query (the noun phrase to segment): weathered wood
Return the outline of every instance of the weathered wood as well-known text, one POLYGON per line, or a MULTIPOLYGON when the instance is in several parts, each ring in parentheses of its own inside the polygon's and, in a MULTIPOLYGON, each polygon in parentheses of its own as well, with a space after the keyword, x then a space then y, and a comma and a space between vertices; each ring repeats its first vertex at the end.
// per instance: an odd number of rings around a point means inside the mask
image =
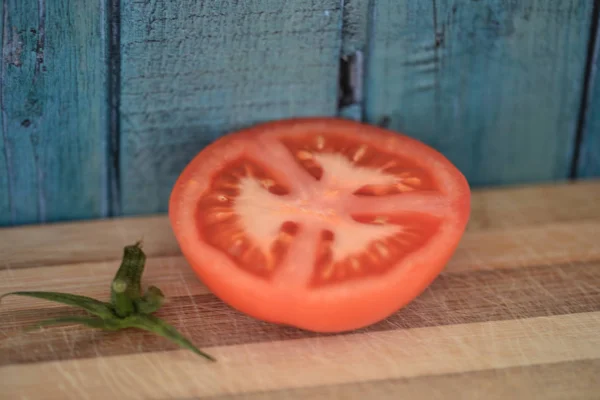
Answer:
MULTIPOLYGON (((584 123, 578 164, 577 177, 581 178, 596 177, 600 176, 600 28, 595 32, 596 36, 592 56, 589 74, 589 84, 587 98, 584 105, 586 113, 583 123, 584 123)), ((600 26, 600 12, 597 12, 597 25, 600 26)))
POLYGON ((379 0, 375 3, 372 46, 369 57, 366 114, 367 121, 376 123, 388 116, 391 127, 427 142, 444 153, 462 170, 473 185, 483 185, 552 180, 566 178, 570 169, 581 95, 593 1, 565 0, 497 0, 475 1, 443 0, 411 1, 379 0))
POLYGON ((192 0, 177 1, 122 1, 122 36, 121 149, 122 205, 124 215, 166 210, 169 193, 176 178, 188 161, 206 145, 224 133, 257 122, 291 116, 312 115, 335 115, 337 111, 337 82, 341 37, 341 10, 339 0, 301 0, 200 1, 192 0))
POLYGON ((372 4, 373 0, 343 0, 342 40, 341 57, 354 63, 356 67, 352 69, 346 79, 353 86, 356 97, 352 104, 345 105, 341 105, 338 114, 343 117, 359 121, 363 119, 364 107, 364 83, 365 79, 364 70, 364 65, 366 57, 368 57, 368 45, 370 21, 372 4))
POLYGON ((106 100, 105 7, 102 1, 56 0, 4 0, 0 20, 2 55, 0 71, 0 105, 2 110, 0 128, 0 225, 6 225, 106 216, 107 209, 106 148, 106 100))

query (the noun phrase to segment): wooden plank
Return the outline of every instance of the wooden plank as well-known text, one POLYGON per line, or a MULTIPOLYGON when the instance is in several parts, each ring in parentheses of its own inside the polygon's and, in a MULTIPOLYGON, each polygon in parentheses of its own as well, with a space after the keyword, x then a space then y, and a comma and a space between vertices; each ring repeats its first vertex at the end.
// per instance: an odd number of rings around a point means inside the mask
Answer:
MULTIPOLYGON (((596 244, 596 237, 600 224, 597 220, 595 223, 582 223, 551 225, 537 228, 532 227, 500 232, 470 232, 464 237, 454 256, 449 262, 442 275, 480 271, 487 272, 534 268, 542 266, 563 265, 597 264, 600 260, 600 248, 596 244)), ((49 290, 67 292, 79 292, 98 297, 106 296, 107 284, 113 276, 118 266, 121 250, 117 243, 111 248, 106 248, 106 261, 76 261, 81 255, 74 251, 74 259, 59 263, 51 259, 49 263, 40 260, 36 263, 16 264, 6 263, 0 270, 0 292, 15 290, 49 290)), ((161 287, 167 297, 190 296, 202 296, 211 293, 198 279, 184 258, 180 255, 168 256, 155 255, 162 247, 147 245, 146 279, 161 287)), ((6 311, 27 307, 22 301, 8 299, 3 302, 2 309, 6 311)), ((27 300, 30 307, 49 306, 47 302, 42 300, 27 300)), ((106 227, 97 227, 97 231, 106 231, 106 227)), ((52 254, 43 249, 42 254, 52 254)))
POLYGON ((472 190, 471 216, 467 229, 471 231, 476 230, 508 230, 516 227, 541 226, 549 223, 587 221, 600 218, 600 208, 596 199, 600 198, 600 179, 581 181, 572 183, 527 185, 523 186, 498 187, 486 189, 476 189, 472 190))
POLYGON ((340 28, 342 15, 339 0, 291 0, 209 1, 184 0, 176 1, 122 1, 121 178, 123 213, 127 215, 165 211, 172 184, 187 162, 206 145, 224 133, 258 122, 292 116, 321 115, 335 115, 337 111, 337 83, 341 38, 340 28))
MULTIPOLYGON (((589 218, 582 219, 575 213, 573 220, 566 222, 563 215, 554 223, 554 207, 538 207, 547 210, 546 219, 541 221, 539 213, 529 223, 521 221, 510 228, 476 223, 477 228, 468 231, 455 255, 443 272, 427 291, 406 308, 383 322, 367 328, 367 332, 508 319, 556 315, 600 310, 600 297, 596 287, 600 287, 600 248, 597 244, 596 233, 600 228, 600 215, 588 214, 589 218)), ((140 229, 144 220, 152 241, 146 245, 149 257, 146 266, 145 281, 160 287, 170 301, 161 312, 166 316, 178 315, 180 319, 174 321, 181 329, 194 335, 201 346, 227 345, 315 336, 302 331, 263 323, 237 313, 216 299, 197 278, 182 256, 158 256, 168 248, 160 242, 174 243, 164 218, 129 218, 138 224, 128 227, 121 220, 120 225, 94 224, 88 223, 90 240, 73 247, 65 226, 45 226, 45 236, 60 239, 73 258, 58 265, 47 243, 39 242, 32 228, 6 229, 3 233, 28 230, 36 251, 26 252, 40 264, 24 261, 19 264, 6 263, 0 270, 0 293, 15 290, 47 290, 79 293, 98 298, 107 297, 107 284, 115 273, 121 251, 118 243, 99 242, 106 253, 102 262, 82 262, 78 249, 98 237, 98 232, 116 232, 122 242, 128 229, 140 229), (236 326, 236 331, 223 336, 214 331, 214 326, 236 326)), ((170 344, 148 335, 142 336, 135 346, 124 345, 125 336, 107 339, 102 336, 92 349, 86 345, 91 339, 84 335, 81 343, 65 343, 63 334, 55 330, 56 335, 47 334, 38 340, 30 339, 31 351, 24 351, 22 346, 4 352, 0 364, 19 360, 40 361, 42 357, 88 357, 93 355, 90 351, 111 354, 172 349, 170 344), (55 349, 51 354, 43 352, 40 347, 55 349)), ((12 297, 4 300, 0 312, 0 325, 5 327, 4 333, 9 337, 23 326, 43 317, 68 313, 66 307, 41 300, 12 297)), ((527 200, 535 204, 547 198, 573 205, 575 209, 586 210, 584 197, 590 197, 590 182, 562 186, 563 190, 587 188, 587 195, 571 196, 542 187, 537 197, 532 196, 533 188, 512 189, 514 200, 527 200)), ((502 207, 501 199, 511 203, 502 190, 482 191, 492 208, 501 212, 474 213, 473 220, 504 218, 520 218, 527 206, 511 208, 502 207), (513 209, 512 217, 504 211, 513 209)), ((14 246, 0 235, 0 254, 9 254, 14 246)), ((72 229, 83 237, 86 229, 72 229)), ((83 224, 70 224, 74 228, 83 224)))
POLYGON ((106 220, 98 220, 74 223, 51 224, 44 226, 29 226, 0 229, 0 239, 3 243, 0 248, 0 266, 12 268, 36 266, 42 264, 51 265, 92 261, 99 261, 118 260, 122 255, 122 250, 124 246, 132 244, 141 239, 144 243, 145 252, 150 256, 160 256, 180 254, 179 248, 173 235, 167 216, 151 216, 147 217, 114 218, 106 220), (98 232, 109 232, 111 233, 98 238, 98 232), (35 254, 30 251, 32 246, 36 248, 35 254))
POLYGON ((367 52, 370 18, 371 0, 344 0, 342 34, 342 55, 347 55, 357 51, 367 52))
POLYGON ((251 392, 324 386, 379 380, 432 376, 583 360, 600 359, 600 311, 570 315, 432 327, 271 342, 215 347, 209 349, 219 362, 209 363, 188 351, 160 352, 0 367, 0 395, 6 398, 30 397, 37 398, 43 393, 45 399, 103 399, 109 396, 150 399, 170 399, 238 394, 251 392))
POLYGON ((2 56, 0 74, 0 104, 2 111, 0 130, 0 225, 5 225, 101 217, 107 214, 106 140, 107 128, 105 7, 102 1, 56 0, 4 0, 2 11, 2 56))
MULTIPOLYGON (((383 380, 375 380, 366 382, 283 390, 206 397, 205 400, 322 400, 336 399, 353 400, 362 400, 366 398, 381 400, 414 399, 419 400, 478 399, 503 400, 511 398, 550 400, 576 399, 581 400, 597 400, 597 394, 600 390, 600 382, 597 378, 597 372, 600 368, 600 359, 590 360, 568 361, 550 364, 513 367, 496 370, 488 370, 412 378, 406 378, 383 380)), ((179 398, 178 400, 192 400, 192 398, 179 398)))
MULTIPOLYGON (((538 228, 531 227, 512 231, 492 232, 487 231, 467 233, 443 273, 448 274, 482 270, 487 271, 532 268, 542 265, 583 264, 600 262, 600 247, 595 245, 600 222, 550 225, 538 228)), ((117 242, 111 248, 105 242, 102 247, 97 249, 99 254, 91 254, 100 258, 100 250, 105 250, 103 261, 82 261, 82 254, 78 254, 77 248, 73 248, 73 259, 60 262, 51 258, 52 253, 42 247, 39 255, 30 257, 38 261, 17 263, 6 262, 0 269, 0 276, 3 280, 0 284, 0 291, 33 289, 41 290, 48 286, 54 276, 64 276, 64 280, 52 281, 52 290, 59 291, 78 290, 100 295, 106 292, 106 285, 117 268, 121 254, 121 248, 117 242), (45 253, 49 255, 49 261, 44 262, 42 257, 45 253), (71 276, 79 276, 80 280, 67 279, 71 276)), ((163 256, 156 254, 165 247, 146 245, 148 258, 146 276, 150 279, 156 279, 167 295, 180 296, 178 289, 182 282, 192 282, 197 279, 185 259, 179 255, 163 256), (174 285, 172 291, 164 286, 174 285)), ((203 295, 209 293, 208 289, 199 283, 187 283, 186 295, 203 295)), ((96 231, 109 231, 106 227, 96 227, 96 231)), ((4 307, 10 307, 10 300, 4 307)), ((0 253, 6 253, 5 249, 0 253)))
POLYGON ((0 259, 7 260, 0 270, 0 293, 21 289, 58 290, 108 299, 110 279, 117 268, 122 245, 139 234, 149 237, 145 247, 149 253, 143 284, 160 286, 168 301, 157 314, 177 327, 196 344, 218 359, 213 364, 156 336, 139 331, 103 332, 76 326, 55 327, 24 335, 20 329, 43 318, 70 315, 74 309, 43 300, 11 296, 2 300, 0 310, 0 398, 39 397, 42 390, 45 398, 106 398, 110 392, 117 397, 180 400, 201 397, 224 398, 329 398, 349 392, 384 399, 394 393, 419 394, 423 398, 477 398, 485 388, 497 396, 534 393, 540 398, 592 398, 600 351, 600 247, 596 238, 600 228, 600 209, 594 202, 600 182, 586 181, 573 184, 474 191, 473 223, 447 268, 418 298, 383 321, 357 331, 324 335, 255 320, 222 303, 199 281, 175 247, 165 216, 0 229, 0 259), (28 238, 30 247, 19 250, 12 263, 9 256, 28 238), (459 390, 463 382, 471 382, 472 391, 459 390))
MULTIPOLYGON (((589 72, 589 84, 587 96, 584 107, 586 112, 583 123, 584 123, 578 164, 577 177, 583 178, 596 177, 600 177, 600 28, 600 11, 596 11, 596 36, 593 44, 593 51, 591 56, 589 72)), ((596 6, 600 9, 600 5, 596 6)))
MULTIPOLYGON (((532 268, 544 265, 583 264, 600 262, 600 248, 595 243, 600 221, 583 223, 556 224, 497 232, 491 231, 467 232, 455 254, 442 274, 532 268)), ((0 269, 0 291, 23 289, 42 290, 52 284, 48 290, 61 291, 81 291, 102 297, 106 291, 106 283, 114 274, 117 267, 123 243, 104 243, 90 256, 103 257, 103 261, 82 261, 76 247, 66 247, 64 251, 73 250, 73 260, 58 261, 47 248, 40 248, 40 255, 29 257, 38 261, 6 262, 0 269), (52 279, 56 276, 66 277, 60 280, 52 279), (49 255, 46 262, 42 255, 49 255), (78 276, 73 281, 69 276, 78 276)), ((185 294, 191 296, 204 295, 209 293, 208 289, 199 282, 183 257, 179 255, 166 256, 157 254, 166 247, 154 245, 161 235, 153 235, 153 245, 146 244, 148 258, 146 276, 159 284, 167 296, 181 296, 181 286, 185 286, 185 294)), ((106 226, 97 226, 96 231, 112 231, 106 226)), ((6 299, 5 309, 11 310, 11 301, 6 299)), ((160 229, 159 225, 147 225, 148 229, 160 229)), ((165 240, 175 243, 173 238, 164 235, 165 240)), ((39 305, 34 299, 29 304, 39 305)), ((173 251, 178 252, 174 245, 173 251)))
MULTIPOLYGON (((573 248, 587 248, 589 240, 593 239, 594 222, 600 219, 600 208, 595 200, 600 196, 600 179, 560 185, 539 185, 498 189, 474 190, 472 197, 472 214, 466 230, 470 233, 481 232, 488 237, 483 243, 470 245, 467 238, 455 256, 463 259, 462 263, 472 265, 484 254, 495 254, 499 259, 493 263, 502 263, 502 258, 511 259, 504 251, 518 256, 520 252, 514 228, 520 237, 528 241, 532 250, 547 247, 546 236, 547 225, 552 225, 556 235, 560 236, 577 224, 579 231, 587 233, 580 236, 582 240, 558 242, 553 251, 558 262, 573 248), (494 251, 495 247, 503 250, 494 251), (494 246, 497 242, 503 245, 494 246)), ((42 263, 46 265, 100 261, 113 261, 120 258, 122 247, 143 238, 145 250, 149 256, 172 256, 181 254, 167 219, 164 215, 145 217, 114 218, 110 220, 55 224, 0 229, 0 268, 34 267, 42 263), (97 232, 112 232, 99 238, 97 232), (29 251, 32 247, 36 248, 35 252, 29 251)), ((524 263, 535 264, 545 260, 534 256, 540 252, 521 254, 520 258, 524 263)))
MULTIPOLYGON (((600 286, 600 261, 589 263, 552 264, 526 268, 499 269, 488 271, 447 272, 437 278, 428 290, 407 306, 380 322, 354 332, 370 333, 479 322, 486 322, 600 311, 600 291, 594 289, 600 286)), ((20 330, 42 319, 85 314, 68 307, 43 301, 14 297, 4 299, 0 311, 0 319, 6 347, 0 355, 0 366, 5 365, 87 358, 99 355, 108 356, 176 350, 178 346, 153 335, 140 333, 135 335, 95 334, 84 328, 75 326, 46 330, 41 334, 22 336, 20 330), (65 331, 78 338, 74 340, 65 340, 65 331)), ((169 300, 159 314, 188 336, 201 348, 322 337, 328 336, 259 321, 232 309, 206 290, 189 271, 189 267, 183 263, 165 263, 162 259, 148 265, 147 282, 160 287, 169 300), (160 274, 161 269, 168 269, 167 273, 160 274)), ((45 278, 45 282, 36 282, 26 278, 32 270, 17 270, 12 273, 0 272, 0 293, 15 289, 63 290, 107 300, 107 290, 110 279, 104 272, 115 272, 116 266, 78 264, 82 272, 65 275, 66 270, 55 267, 33 269, 45 278)))
POLYGON ((404 1, 380 0, 375 3, 372 45, 368 67, 366 119, 375 123, 389 116, 390 127, 422 140, 440 150, 460 168, 473 186, 565 179, 569 173, 577 124, 593 1, 565 0, 491 0, 467 3, 457 0, 404 1))

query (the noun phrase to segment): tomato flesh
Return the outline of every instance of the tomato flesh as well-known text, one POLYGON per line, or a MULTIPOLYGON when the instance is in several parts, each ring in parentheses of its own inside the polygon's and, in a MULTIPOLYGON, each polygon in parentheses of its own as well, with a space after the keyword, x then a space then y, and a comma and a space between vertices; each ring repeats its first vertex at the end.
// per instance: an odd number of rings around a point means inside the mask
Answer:
POLYGON ((365 124, 334 118, 308 118, 270 122, 226 135, 205 148, 188 164, 175 184, 170 198, 169 215, 174 232, 184 255, 201 280, 222 300, 239 310, 258 319, 321 332, 336 332, 356 329, 380 321, 410 302, 424 290, 442 270, 458 244, 468 221, 470 210, 470 191, 466 179, 445 157, 427 145, 401 134, 365 124))

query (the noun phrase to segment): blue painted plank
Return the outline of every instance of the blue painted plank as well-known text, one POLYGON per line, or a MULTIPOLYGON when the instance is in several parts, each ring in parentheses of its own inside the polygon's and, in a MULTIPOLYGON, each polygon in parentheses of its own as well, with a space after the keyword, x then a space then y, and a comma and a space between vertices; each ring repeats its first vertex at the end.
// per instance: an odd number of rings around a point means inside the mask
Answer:
POLYGON ((404 1, 378 0, 375 4, 367 82, 366 119, 374 124, 389 116, 390 127, 422 140, 438 149, 452 160, 466 175, 473 186, 559 180, 568 178, 573 152, 582 87, 593 1, 567 0, 484 0, 478 1, 442 0, 404 1))
POLYGON ((229 131, 263 121, 294 116, 321 115, 335 115, 337 111, 338 66, 341 42, 341 12, 339 0, 250 0, 244 1, 162 0, 148 1, 122 1, 121 150, 121 187, 122 211, 126 215, 166 211, 169 194, 177 177, 189 160, 206 145, 229 131))
MULTIPOLYGON (((585 106, 586 113, 585 117, 578 164, 577 178, 585 178, 600 177, 600 29, 597 29, 592 56, 590 70, 588 94, 585 106)), ((597 23, 600 27, 600 15, 599 13, 597 23)))
POLYGON ((101 1, 59 0, 4 0, 1 12, 2 57, 0 67, 0 104, 2 112, 0 127, 0 225, 7 225, 101 217, 106 214, 106 105, 105 86, 106 72, 104 7, 101 1))
POLYGON ((366 52, 368 44, 368 32, 370 20, 370 6, 376 0, 343 0, 342 38, 342 55, 347 55, 357 51, 366 52))

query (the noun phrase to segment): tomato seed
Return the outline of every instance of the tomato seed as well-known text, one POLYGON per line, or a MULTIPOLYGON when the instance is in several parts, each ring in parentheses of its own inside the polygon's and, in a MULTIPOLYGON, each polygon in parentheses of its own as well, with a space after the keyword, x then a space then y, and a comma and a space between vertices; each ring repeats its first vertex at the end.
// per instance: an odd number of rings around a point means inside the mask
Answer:
POLYGON ((313 155, 310 152, 302 150, 301 152, 300 150, 297 154, 298 159, 303 160, 309 160, 313 159, 313 155))

